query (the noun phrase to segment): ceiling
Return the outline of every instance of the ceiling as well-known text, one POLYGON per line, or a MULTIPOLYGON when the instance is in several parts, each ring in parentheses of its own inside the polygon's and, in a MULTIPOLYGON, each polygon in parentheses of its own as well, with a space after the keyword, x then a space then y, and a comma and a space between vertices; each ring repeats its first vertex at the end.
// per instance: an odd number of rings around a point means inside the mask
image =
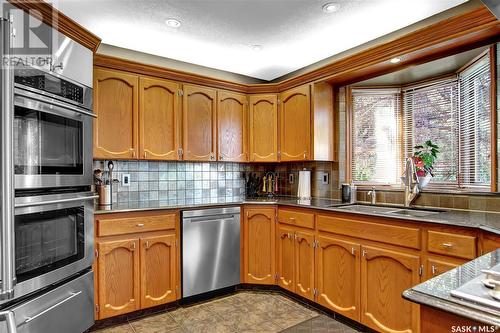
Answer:
POLYGON ((103 43, 191 63, 245 75, 264 80, 271 80, 414 23, 467 1, 462 0, 172 0, 60 0, 53 3, 59 10, 76 21, 101 38, 103 43), (321 6, 332 1, 338 5, 338 11, 331 13, 324 12, 321 6), (182 22, 179 28, 170 28, 165 22, 170 17, 182 22))
POLYGON ((394 85, 404 85, 415 82, 421 81, 456 72, 461 68, 485 51, 489 47, 482 47, 457 54, 419 65, 411 66, 398 71, 383 75, 354 84, 356 86, 394 85))

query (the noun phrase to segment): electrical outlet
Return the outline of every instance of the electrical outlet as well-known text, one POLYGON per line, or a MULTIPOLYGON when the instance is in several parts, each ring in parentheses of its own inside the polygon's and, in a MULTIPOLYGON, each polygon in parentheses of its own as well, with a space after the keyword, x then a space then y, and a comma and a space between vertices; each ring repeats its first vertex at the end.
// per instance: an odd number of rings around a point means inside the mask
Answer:
POLYGON ((122 180, 121 185, 124 186, 130 186, 130 174, 122 174, 122 180))
POLYGON ((327 185, 329 184, 329 174, 328 172, 324 172, 322 173, 321 182, 322 184, 327 185))
POLYGON ((288 180, 289 184, 294 184, 295 179, 293 178, 295 178, 293 173, 290 173, 288 176, 288 180))

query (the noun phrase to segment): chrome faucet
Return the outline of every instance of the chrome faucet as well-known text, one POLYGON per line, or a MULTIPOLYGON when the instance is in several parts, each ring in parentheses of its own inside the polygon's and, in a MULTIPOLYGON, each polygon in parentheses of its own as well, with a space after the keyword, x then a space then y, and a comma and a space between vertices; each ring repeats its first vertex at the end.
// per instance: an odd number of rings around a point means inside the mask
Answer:
POLYGON ((371 200, 371 204, 374 205, 376 204, 376 191, 375 187, 371 187, 373 188, 367 193, 370 196, 371 200))
POLYGON ((416 167, 412 158, 407 158, 405 164, 405 203, 405 207, 410 207, 415 200, 418 196, 420 191, 419 186, 416 167))

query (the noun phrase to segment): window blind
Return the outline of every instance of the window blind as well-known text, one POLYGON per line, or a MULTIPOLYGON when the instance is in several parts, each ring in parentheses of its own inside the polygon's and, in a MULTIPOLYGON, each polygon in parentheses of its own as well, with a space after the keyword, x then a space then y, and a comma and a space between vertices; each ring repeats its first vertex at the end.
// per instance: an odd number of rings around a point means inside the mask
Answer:
POLYGON ((489 188, 491 183, 491 120, 490 115, 491 111, 490 104, 490 71, 489 56, 484 56, 459 74, 459 122, 460 134, 458 142, 460 152, 459 167, 460 165, 459 178, 459 183, 464 187, 476 187, 489 188))
POLYGON ((422 144, 428 140, 439 146, 440 153, 435 163, 433 172, 434 177, 429 186, 449 186, 456 187, 458 183, 458 163, 459 159, 458 142, 458 126, 459 122, 458 109, 458 82, 455 78, 425 86, 405 89, 403 93, 404 133, 404 144, 406 157, 414 155, 414 146, 422 144))
POLYGON ((399 178, 401 170, 400 109, 400 89, 352 89, 352 163, 351 167, 353 180, 358 183, 373 184, 395 184, 400 182, 399 178))

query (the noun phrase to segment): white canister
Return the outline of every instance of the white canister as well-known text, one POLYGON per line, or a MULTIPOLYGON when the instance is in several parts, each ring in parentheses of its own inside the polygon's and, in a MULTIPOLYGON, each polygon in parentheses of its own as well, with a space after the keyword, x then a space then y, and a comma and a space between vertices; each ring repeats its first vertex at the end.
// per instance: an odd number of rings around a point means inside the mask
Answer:
POLYGON ((299 175, 298 190, 297 195, 299 199, 310 199, 311 197, 311 171, 307 170, 301 170, 303 171, 299 171, 299 175))

